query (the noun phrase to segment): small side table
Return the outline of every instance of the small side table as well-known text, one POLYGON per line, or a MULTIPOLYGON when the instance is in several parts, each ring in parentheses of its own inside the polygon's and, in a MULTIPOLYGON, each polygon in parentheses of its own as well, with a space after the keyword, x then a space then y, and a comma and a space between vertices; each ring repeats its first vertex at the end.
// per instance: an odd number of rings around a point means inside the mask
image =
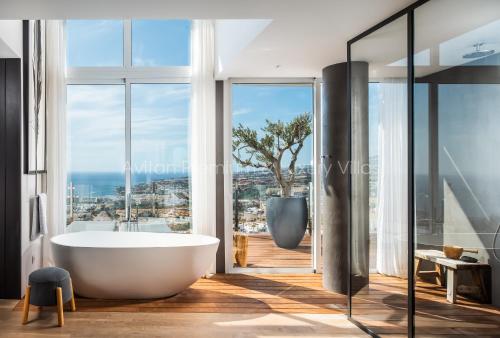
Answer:
POLYGON ((469 263, 454 259, 446 258, 442 251, 434 250, 415 250, 415 257, 416 261, 415 270, 415 275, 419 277, 426 275, 435 276, 440 284, 444 285, 443 267, 446 267, 447 300, 451 303, 456 303, 457 289, 457 277, 458 271, 467 270, 471 272, 474 282, 480 289, 480 294, 482 302, 486 302, 490 299, 489 294, 485 283, 484 276, 482 272, 486 269, 491 269, 490 265, 485 263, 469 263), (421 271, 421 266, 423 261, 429 261, 434 263, 436 267, 435 271, 421 271))

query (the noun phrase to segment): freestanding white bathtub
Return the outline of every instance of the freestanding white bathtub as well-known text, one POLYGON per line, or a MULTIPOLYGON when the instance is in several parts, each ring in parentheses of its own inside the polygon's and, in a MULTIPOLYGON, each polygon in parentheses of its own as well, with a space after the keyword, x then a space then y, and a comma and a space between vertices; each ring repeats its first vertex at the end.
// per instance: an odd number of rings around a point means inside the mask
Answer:
POLYGON ((208 269, 215 261, 215 256, 219 242, 217 238, 203 235, 164 233, 89 231, 87 231, 58 235, 51 239, 54 258, 56 265, 69 271, 71 276, 75 292, 83 297, 109 299, 146 299, 168 297, 176 294, 187 288, 206 273, 208 269))

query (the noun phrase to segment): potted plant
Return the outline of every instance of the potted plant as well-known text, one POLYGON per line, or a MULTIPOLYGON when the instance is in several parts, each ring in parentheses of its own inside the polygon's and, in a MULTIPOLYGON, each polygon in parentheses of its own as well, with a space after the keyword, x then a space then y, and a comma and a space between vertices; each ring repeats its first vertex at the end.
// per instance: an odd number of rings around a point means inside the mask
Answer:
POLYGON ((311 113, 303 113, 287 123, 281 121, 273 122, 266 119, 266 126, 262 128, 263 136, 258 136, 257 131, 241 125, 233 129, 233 156, 237 163, 244 167, 250 167, 258 169, 267 169, 272 172, 281 189, 281 197, 270 197, 266 202, 266 211, 267 225, 274 241, 281 248, 293 249, 297 247, 302 239, 306 230, 308 218, 307 204, 305 197, 291 197, 292 188, 296 178, 296 164, 298 156, 304 145, 305 141, 312 131, 311 127, 312 117, 311 113), (286 154, 290 156, 287 168, 283 168, 282 162, 286 154))

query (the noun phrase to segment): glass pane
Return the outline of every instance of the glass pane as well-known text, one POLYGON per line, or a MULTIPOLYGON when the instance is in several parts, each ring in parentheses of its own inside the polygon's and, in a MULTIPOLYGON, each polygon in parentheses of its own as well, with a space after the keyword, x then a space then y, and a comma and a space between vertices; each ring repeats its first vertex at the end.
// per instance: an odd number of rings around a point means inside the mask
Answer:
POLYGON ((119 20, 67 20, 66 22, 67 66, 72 67, 118 67, 123 66, 123 23, 119 20))
POLYGON ((407 101, 407 40, 407 17, 403 16, 355 43, 351 47, 352 145, 351 190, 351 312, 353 318, 377 334, 407 334, 408 301, 407 282, 408 266, 408 217, 407 198, 408 188, 407 171, 408 146, 407 133, 408 118, 407 101))
POLYGON ((416 336, 459 334, 466 336, 498 336, 498 323, 491 315, 498 316, 498 310, 484 304, 491 301, 495 307, 500 306, 500 288, 492 287, 500 284, 500 240, 498 235, 500 220, 500 161, 498 155, 500 144, 500 110, 500 2, 483 0, 465 1, 442 0, 429 2, 415 10, 415 54, 427 54, 431 56, 415 69, 415 119, 425 123, 415 125, 415 151, 416 213, 415 256, 417 261, 415 295, 416 299, 416 336), (418 168, 418 161, 426 163, 427 167, 418 168), (447 247, 456 246, 455 255, 447 247), (435 261, 446 256, 452 259, 435 261), (477 263, 463 262, 471 259, 477 263), (461 270, 465 263, 468 270, 461 270))
POLYGON ((67 178, 68 184, 67 199, 67 230, 71 232, 87 230, 104 230, 111 231, 118 228, 120 222, 125 216, 125 103, 125 91, 123 85, 67 85, 67 178))
POLYGON ((190 65, 190 50, 191 20, 132 20, 132 62, 133 66, 186 66, 190 65))
POLYGON ((310 206, 312 167, 312 139, 313 89, 312 85, 298 85, 276 84, 271 85, 247 84, 234 84, 232 90, 233 134, 234 153, 233 168, 233 193, 234 237, 235 267, 271 268, 276 267, 311 267, 311 235, 313 226, 310 214, 310 206), (297 152, 296 161, 292 161, 293 155, 284 142, 284 130, 293 130, 295 125, 301 136, 290 141, 292 151, 297 152), (283 157, 275 163, 282 164, 274 169, 270 167, 271 157, 280 158, 278 146, 283 150, 283 157), (274 216, 280 214, 293 215, 292 217, 274 216), (296 172, 291 176, 289 169, 296 172))
POLYGON ((140 231, 163 232, 182 232, 187 233, 191 231, 189 150, 188 134, 189 126, 190 84, 132 84, 131 89, 131 122, 132 134, 131 140, 132 162, 132 220, 140 231))

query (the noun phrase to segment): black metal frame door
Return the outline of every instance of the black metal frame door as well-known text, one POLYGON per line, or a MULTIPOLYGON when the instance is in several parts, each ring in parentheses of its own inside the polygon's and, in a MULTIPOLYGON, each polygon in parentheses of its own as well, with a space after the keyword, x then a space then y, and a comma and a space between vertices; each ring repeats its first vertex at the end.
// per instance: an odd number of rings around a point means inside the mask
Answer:
MULTIPOLYGON (((347 75, 348 91, 347 96, 348 107, 347 111, 350 129, 349 132, 349 148, 352 144, 351 97, 351 48, 352 44, 401 17, 407 15, 407 63, 408 117, 408 193, 407 199, 408 201, 408 274, 407 278, 408 306, 408 316, 407 320, 408 330, 408 336, 412 338, 415 334, 415 309, 414 266, 414 243, 415 225, 414 212, 415 208, 414 203, 414 94, 414 10, 431 0, 420 0, 400 11, 357 36, 347 42, 347 54, 348 68, 347 75)), ((348 237, 348 253, 349 257, 348 272, 349 277, 348 284, 348 317, 350 321, 372 336, 377 337, 377 334, 367 327, 358 322, 352 318, 352 229, 351 218, 352 220, 351 195, 351 174, 349 177, 349 215, 348 222, 349 226, 348 237)), ((351 164, 352 166, 352 159, 350 156, 351 164)), ((351 157, 351 148, 349 152, 351 157)))

